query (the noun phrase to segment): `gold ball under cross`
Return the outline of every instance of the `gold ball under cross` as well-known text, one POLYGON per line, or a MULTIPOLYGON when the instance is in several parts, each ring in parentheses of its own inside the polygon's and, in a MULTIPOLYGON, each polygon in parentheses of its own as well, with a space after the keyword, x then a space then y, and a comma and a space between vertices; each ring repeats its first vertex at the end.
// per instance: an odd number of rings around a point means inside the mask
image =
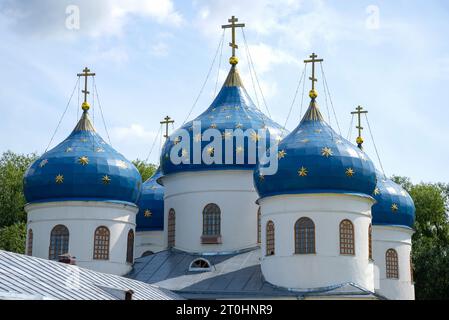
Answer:
POLYGON ((238 64, 238 58, 234 56, 232 56, 231 58, 230 56, 229 62, 231 65, 235 65, 238 64))
POLYGON ((90 109, 90 106, 88 102, 83 102, 82 105, 82 110, 86 111, 90 109))
POLYGON ((310 89, 309 96, 311 99, 316 99, 318 97, 318 93, 317 90, 313 89, 311 91, 310 89))

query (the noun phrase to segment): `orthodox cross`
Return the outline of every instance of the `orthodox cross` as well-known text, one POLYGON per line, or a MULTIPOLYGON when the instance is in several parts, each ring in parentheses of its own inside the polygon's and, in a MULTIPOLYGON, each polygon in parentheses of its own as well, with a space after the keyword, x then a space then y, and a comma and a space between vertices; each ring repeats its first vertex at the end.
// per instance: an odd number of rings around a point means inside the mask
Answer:
POLYGON ((356 127, 358 130, 358 136, 356 141, 358 145, 359 148, 362 149, 363 140, 362 136, 362 132, 363 128, 361 125, 361 116, 362 114, 366 114, 369 112, 365 110, 363 110, 363 107, 359 106, 358 106, 354 112, 351 112, 352 115, 358 115, 358 124, 356 127))
POLYGON ((86 66, 83 70, 83 73, 78 73, 77 75, 78 77, 82 76, 85 77, 84 88, 84 90, 82 90, 82 93, 84 93, 84 102, 87 103, 87 94, 91 93, 87 90, 87 82, 88 76, 95 76, 95 73, 91 73, 89 68, 87 67, 86 66))
POLYGON ((164 136, 167 140, 169 136, 168 135, 168 127, 170 123, 174 123, 176 121, 172 120, 169 116, 165 116, 164 121, 159 122, 162 124, 165 124, 165 134, 164 136))
POLYGON ((222 25, 223 30, 224 29, 231 28, 232 34, 232 42, 228 44, 232 49, 232 57, 235 57, 235 49, 239 47, 238 46, 235 41, 235 29, 238 27, 245 27, 245 25, 244 23, 236 24, 236 23, 238 20, 239 19, 234 17, 236 16, 232 16, 231 19, 228 19, 228 22, 232 23, 227 25, 222 25))
POLYGON ((312 55, 308 56, 312 59, 308 60, 304 60, 304 63, 312 63, 312 76, 308 78, 312 81, 312 91, 316 90, 315 89, 315 82, 317 82, 317 80, 315 77, 315 63, 325 61, 322 59, 316 59, 318 56, 314 53, 312 53, 312 55))

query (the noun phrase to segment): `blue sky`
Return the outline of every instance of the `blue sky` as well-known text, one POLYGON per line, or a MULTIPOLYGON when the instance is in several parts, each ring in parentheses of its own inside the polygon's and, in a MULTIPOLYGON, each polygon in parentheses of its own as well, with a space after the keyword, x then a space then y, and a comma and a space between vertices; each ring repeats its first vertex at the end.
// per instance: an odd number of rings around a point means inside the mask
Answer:
MULTIPOLYGON (((414 181, 449 181, 448 110, 446 99, 449 76, 449 4, 445 1, 367 1, 223 0, 195 1, 153 0, 146 1, 130 0, 29 0, 18 1, 0 0, 0 65, 3 75, 0 79, 0 151, 11 150, 24 153, 44 151, 63 112, 76 81, 76 74, 87 66, 97 73, 96 82, 104 115, 113 146, 129 159, 146 158, 160 127, 159 121, 168 113, 180 126, 185 119, 207 74, 222 34, 221 26, 233 14, 246 24, 245 33, 258 77, 273 119, 281 124, 285 122, 303 66, 302 60, 315 50, 324 60, 324 67, 331 95, 343 136, 347 136, 351 118, 350 112, 359 104, 367 109, 376 144, 387 175, 395 174, 409 176, 414 181), (79 29, 67 29, 67 5, 78 5, 80 16, 79 29)), ((216 80, 221 82, 227 73, 230 50, 226 45, 230 38, 228 31, 219 70, 217 62, 190 119, 202 112, 212 102, 216 80)), ((80 110, 76 93, 53 142, 53 146, 67 136, 75 125, 80 110)), ((238 30, 240 70, 249 93, 256 100, 248 68, 242 35, 238 30)), ((292 130, 300 120, 300 104, 297 99, 286 128, 292 130)), ((323 114, 328 117, 321 78, 318 82, 319 101, 323 114)), ((366 151, 377 164, 373 143, 365 130, 366 151)), ((102 136, 106 135, 97 105, 95 109, 95 126, 102 136)), ((149 159, 157 162, 157 149, 149 159)), ((331 123, 336 130, 335 118, 331 115, 331 123)))

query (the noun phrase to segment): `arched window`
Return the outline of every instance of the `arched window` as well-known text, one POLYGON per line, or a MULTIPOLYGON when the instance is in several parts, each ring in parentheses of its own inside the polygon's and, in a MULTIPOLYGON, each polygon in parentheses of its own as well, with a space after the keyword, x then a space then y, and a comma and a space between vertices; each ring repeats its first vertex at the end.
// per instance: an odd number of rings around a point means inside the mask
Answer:
POLYGON ((134 232, 131 228, 128 233, 127 242, 127 252, 126 259, 127 263, 133 263, 134 256, 133 258, 134 250, 134 232))
POLYGON ((168 218, 167 234, 168 238, 168 247, 171 248, 175 246, 175 217, 176 219, 175 212, 175 211, 172 207, 169 211, 168 218))
POLYGON ((399 279, 399 275, 398 256, 396 250, 392 249, 388 249, 386 252, 386 277, 389 279, 399 279))
POLYGON ((28 232, 27 250, 27 255, 32 256, 33 242, 33 233, 32 229, 29 229, 28 232))
POLYGON ((304 217, 297 220, 295 224, 295 254, 315 254, 315 226, 313 221, 306 217, 304 217))
POLYGON ((275 227, 273 221, 272 222, 271 220, 267 222, 266 229, 266 255, 269 256, 274 255, 275 253, 275 227))
POLYGON ((63 254, 67 254, 69 247, 69 231, 66 226, 62 225, 57 225, 52 229, 50 237, 49 258, 51 260, 58 260, 59 256, 63 254))
POLYGON ((368 247, 369 251, 369 260, 372 260, 373 259, 372 252, 372 226, 370 223, 368 231, 368 243, 369 249, 368 247))
POLYGON ((207 259, 201 258, 199 258, 192 261, 189 267, 189 271, 208 271, 212 270, 211 264, 207 259))
POLYGON ((94 239, 94 250, 93 259, 96 260, 109 260, 109 252, 110 236, 110 232, 108 228, 104 226, 100 226, 95 230, 94 239))
POLYGON ((257 213, 257 243, 261 244, 261 209, 259 206, 257 213))
POLYGON ((203 227, 202 244, 212 244, 221 243, 221 211, 217 204, 212 203, 205 206, 203 210, 203 227))
POLYGON ((355 255, 355 250, 354 231, 354 227, 351 221, 347 220, 343 220, 340 224, 340 254, 347 255, 355 255))

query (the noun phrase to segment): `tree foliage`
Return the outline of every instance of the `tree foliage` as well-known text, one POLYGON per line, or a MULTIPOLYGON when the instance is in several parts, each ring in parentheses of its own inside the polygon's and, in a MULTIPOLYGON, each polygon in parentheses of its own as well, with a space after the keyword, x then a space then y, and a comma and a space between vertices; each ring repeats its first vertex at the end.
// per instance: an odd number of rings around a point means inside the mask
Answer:
POLYGON ((145 181, 151 177, 155 172, 157 168, 154 164, 151 164, 146 162, 139 159, 137 159, 131 162, 136 166, 142 177, 142 181, 145 181))
POLYGON ((37 157, 35 153, 26 155, 13 153, 14 152, 9 151, 3 153, 0 159, 0 228, 12 225, 18 222, 26 222, 26 214, 24 210, 25 200, 23 193, 23 177, 25 172, 30 165, 37 157))
POLYGON ((25 253, 26 231, 26 223, 22 222, 19 222, 12 225, 4 227, 0 229, 0 250, 4 250, 19 253, 25 253))

